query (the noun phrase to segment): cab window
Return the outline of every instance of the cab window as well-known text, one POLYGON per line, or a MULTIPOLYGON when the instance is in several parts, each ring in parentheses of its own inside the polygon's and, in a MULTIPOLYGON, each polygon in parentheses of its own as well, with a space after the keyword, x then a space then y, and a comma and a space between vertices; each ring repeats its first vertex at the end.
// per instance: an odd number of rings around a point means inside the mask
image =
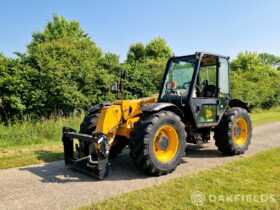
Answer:
POLYGON ((218 58, 214 56, 210 56, 208 55, 203 57, 200 66, 200 68, 197 82, 196 91, 198 97, 205 97, 210 98, 217 97, 217 90, 218 92, 217 85, 217 74, 218 58))

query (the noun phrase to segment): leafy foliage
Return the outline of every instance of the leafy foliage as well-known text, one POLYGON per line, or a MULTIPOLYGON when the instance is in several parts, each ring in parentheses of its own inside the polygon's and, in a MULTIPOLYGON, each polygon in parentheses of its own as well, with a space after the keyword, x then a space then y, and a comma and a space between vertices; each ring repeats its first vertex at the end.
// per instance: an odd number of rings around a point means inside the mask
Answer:
POLYGON ((82 30, 78 21, 68 21, 63 17, 59 17, 56 13, 53 17, 53 21, 49 21, 42 32, 38 31, 39 32, 34 32, 32 35, 33 41, 29 44, 28 49, 30 51, 32 51, 32 48, 36 48, 37 45, 41 43, 49 42, 70 37, 74 38, 78 40, 85 39, 90 39, 89 35, 82 30))
POLYGON ((166 62, 161 61, 149 60, 148 61, 143 63, 129 64, 124 64, 125 74, 125 76, 122 81, 122 89, 123 87, 122 96, 124 98, 135 98, 149 96, 154 94, 158 92, 158 85, 159 85, 162 78, 163 70, 165 66, 166 62))
POLYGON ((250 103, 252 107, 265 108, 269 108, 275 105, 280 103, 280 95, 279 91, 280 87, 280 72, 272 68, 270 64, 267 63, 262 60, 261 56, 255 53, 240 53, 235 60, 231 61, 231 88, 233 97, 237 98, 242 99, 250 103))
POLYGON ((134 43, 136 44, 131 45, 127 54, 127 63, 141 62, 145 62, 144 61, 146 57, 146 52, 145 45, 142 43, 134 43))
POLYGON ((27 47, 27 54, 17 53, 18 58, 14 60, 1 56, 1 74, 4 75, 0 78, 1 102, 1 116, 4 121, 12 117, 20 118, 25 115, 44 116, 49 116, 56 113, 67 115, 77 109, 83 109, 88 107, 97 102, 105 100, 114 100, 114 95, 109 91, 111 83, 114 78, 111 67, 106 69, 109 65, 105 65, 104 60, 110 61, 109 57, 113 57, 118 63, 118 57, 111 54, 102 55, 103 53, 80 27, 78 21, 68 21, 55 15, 52 22, 48 22, 43 32, 37 32, 33 34, 33 40, 27 47))
POLYGON ((277 63, 280 62, 280 57, 278 56, 272 55, 274 54, 264 53, 260 53, 259 56, 263 62, 268 63, 266 64, 270 64, 272 65, 277 63))
POLYGON ((164 39, 160 38, 157 38, 152 40, 147 44, 146 49, 146 56, 149 58, 157 60, 160 60, 170 58, 168 57, 172 56, 172 51, 170 47, 169 47, 164 39))
MULTIPOLYGON (((0 118, 6 122, 12 119, 20 119, 26 116, 33 117, 47 117, 57 114, 68 115, 75 110, 86 109, 99 102, 115 100, 115 96, 110 90, 111 85, 122 78, 122 98, 135 98, 148 96, 157 93, 167 59, 172 55, 172 51, 163 38, 156 38, 145 44, 140 42, 131 45, 128 50, 126 62, 120 63, 119 56, 112 53, 103 53, 90 38, 88 34, 84 32, 77 21, 68 21, 63 17, 54 14, 52 21, 48 21, 44 29, 33 33, 32 40, 27 46, 27 53, 16 53, 17 58, 13 59, 0 54, 0 118)), ((254 53, 241 53, 231 63, 231 78, 232 96, 248 101, 254 107, 268 108, 280 103, 279 91, 280 87, 280 71, 273 69, 272 65, 280 58, 267 53, 258 54, 254 53)))
POLYGON ((148 96, 154 94, 158 92, 158 87, 162 79, 163 73, 167 60, 172 54, 172 50, 167 44, 165 40, 161 38, 156 38, 152 40, 147 44, 138 43, 131 45, 128 51, 127 56, 126 62, 123 66, 125 73, 125 77, 123 80, 123 98, 136 97, 143 97, 148 96))
POLYGON ((134 63, 143 63, 147 61, 148 60, 158 60, 162 61, 168 59, 171 55, 172 57, 172 51, 170 47, 169 47, 164 39, 158 37, 152 40, 146 45, 140 42, 138 43, 132 44, 129 49, 127 55, 127 63, 133 64, 134 63))

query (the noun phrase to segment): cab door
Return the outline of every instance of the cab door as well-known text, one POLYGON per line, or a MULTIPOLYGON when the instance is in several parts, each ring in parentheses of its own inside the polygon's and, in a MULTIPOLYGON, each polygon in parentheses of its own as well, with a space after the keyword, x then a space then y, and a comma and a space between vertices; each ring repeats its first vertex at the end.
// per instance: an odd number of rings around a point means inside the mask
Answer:
POLYGON ((229 65, 228 58, 219 57, 219 64, 218 79, 219 95, 218 93, 219 100, 218 113, 219 119, 221 118, 225 110, 230 99, 230 90, 229 71, 229 65))
POLYGON ((219 117, 219 110, 218 85, 219 57, 210 55, 204 55, 201 60, 200 64, 199 71, 194 89, 194 92, 192 96, 192 107, 196 122, 197 127, 207 127, 214 126, 217 124, 219 117))

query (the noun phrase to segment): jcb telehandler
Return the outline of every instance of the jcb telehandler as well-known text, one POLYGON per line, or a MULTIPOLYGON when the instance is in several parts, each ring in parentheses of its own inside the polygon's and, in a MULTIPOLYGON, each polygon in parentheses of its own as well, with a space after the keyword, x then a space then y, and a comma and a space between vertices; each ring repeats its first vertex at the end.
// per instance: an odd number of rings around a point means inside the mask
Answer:
POLYGON ((198 52, 191 55, 176 57, 172 57, 168 60, 160 90, 157 96, 132 100, 118 100, 111 103, 98 104, 89 109, 80 127, 79 134, 73 129, 64 127, 63 132, 63 138, 65 161, 66 165, 72 166, 103 179, 109 166, 109 158, 113 158, 120 153, 124 147, 129 146, 131 156, 138 167, 151 174, 162 175, 172 172, 181 161, 185 154, 186 143, 200 144, 210 141, 210 131, 214 132, 215 143, 219 151, 227 155, 238 155, 244 153, 250 143, 252 135, 252 126, 249 114, 250 110, 247 103, 237 99, 231 99, 230 94, 229 71, 229 57, 203 52, 198 52), (75 153, 73 139, 78 139, 78 144, 75 144, 75 153))

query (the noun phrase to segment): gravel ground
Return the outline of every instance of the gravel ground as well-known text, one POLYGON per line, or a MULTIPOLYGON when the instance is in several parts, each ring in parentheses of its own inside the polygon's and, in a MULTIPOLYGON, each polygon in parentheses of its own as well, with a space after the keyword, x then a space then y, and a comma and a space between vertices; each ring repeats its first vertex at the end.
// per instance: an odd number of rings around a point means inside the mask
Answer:
POLYGON ((127 151, 111 162, 111 173, 105 180, 99 181, 94 178, 69 169, 65 168, 63 161, 57 161, 43 164, 4 170, 0 170, 0 209, 58 209, 73 208, 90 203, 97 202, 118 194, 146 187, 164 182, 173 178, 216 166, 235 159, 239 159, 270 148, 280 146, 280 122, 278 122, 254 127, 253 138, 248 151, 243 155, 232 157, 226 157, 217 151, 213 141, 202 146, 189 145, 186 151, 186 156, 183 163, 171 174, 159 177, 152 177, 144 174, 134 166, 129 156, 127 151))

